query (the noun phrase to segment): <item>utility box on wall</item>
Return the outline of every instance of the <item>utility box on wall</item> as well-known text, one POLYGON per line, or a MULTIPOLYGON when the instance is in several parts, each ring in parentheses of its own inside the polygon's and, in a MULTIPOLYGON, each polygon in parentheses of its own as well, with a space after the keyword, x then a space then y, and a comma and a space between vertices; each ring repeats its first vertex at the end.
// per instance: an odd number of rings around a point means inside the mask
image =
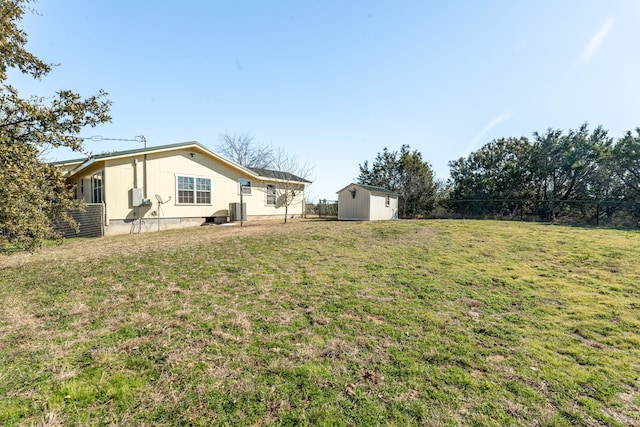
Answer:
POLYGON ((242 203, 242 212, 241 214, 240 203, 229 203, 229 213, 230 221, 232 222, 241 221, 239 220, 246 221, 247 219, 247 214, 246 203, 242 203))
POLYGON ((132 208, 133 207, 148 206, 152 205, 150 199, 143 197, 143 188, 131 188, 130 191, 130 199, 132 208))

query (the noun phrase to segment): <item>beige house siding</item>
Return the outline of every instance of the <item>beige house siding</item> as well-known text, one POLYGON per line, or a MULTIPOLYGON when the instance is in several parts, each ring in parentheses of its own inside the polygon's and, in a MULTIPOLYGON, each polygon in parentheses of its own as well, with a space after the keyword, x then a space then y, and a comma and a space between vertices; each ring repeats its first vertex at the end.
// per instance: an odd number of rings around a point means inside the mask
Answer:
MULTIPOLYGON (((92 197, 92 176, 100 171, 103 175, 103 199, 105 207, 105 235, 131 232, 156 231, 160 224, 160 229, 200 225, 212 216, 225 221, 229 214, 229 203, 240 203, 239 179, 251 181, 251 194, 243 194, 248 219, 284 217, 285 207, 267 204, 266 189, 267 184, 278 185, 277 180, 266 180, 254 174, 249 170, 219 157, 196 143, 184 147, 168 148, 155 151, 128 152, 121 156, 115 153, 88 162, 74 174, 71 168, 69 182, 76 185, 76 197, 90 203, 95 201, 92 197), (211 202, 207 204, 179 204, 177 180, 179 176, 211 179, 211 202), (143 195, 151 203, 147 206, 133 206, 131 193, 134 188, 146 190, 143 195), (166 202, 161 205, 156 199, 156 193, 166 202)), ((304 213, 304 185, 300 185, 293 203, 289 206, 288 214, 294 216, 304 213)))
POLYGON ((76 195, 77 199, 83 200, 87 203, 93 203, 92 198, 92 184, 91 179, 94 174, 100 172, 104 172, 104 168, 100 165, 92 165, 92 166, 83 170, 82 174, 74 177, 71 181, 71 183, 76 185, 76 195))

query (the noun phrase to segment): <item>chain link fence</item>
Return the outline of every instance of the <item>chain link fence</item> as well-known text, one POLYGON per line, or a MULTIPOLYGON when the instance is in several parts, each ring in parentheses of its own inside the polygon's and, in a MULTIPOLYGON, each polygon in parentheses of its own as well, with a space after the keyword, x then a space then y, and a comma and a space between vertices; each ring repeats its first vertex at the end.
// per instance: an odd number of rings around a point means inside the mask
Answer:
POLYGON ((509 199, 470 199, 456 200, 448 199, 442 201, 437 208, 428 217, 433 218, 497 219, 563 223, 581 225, 640 227, 640 202, 619 200, 531 200, 509 199))
POLYGON ((316 215, 321 218, 338 218, 338 200, 332 200, 322 199, 317 202, 319 203, 311 204, 307 204, 307 215, 316 215))

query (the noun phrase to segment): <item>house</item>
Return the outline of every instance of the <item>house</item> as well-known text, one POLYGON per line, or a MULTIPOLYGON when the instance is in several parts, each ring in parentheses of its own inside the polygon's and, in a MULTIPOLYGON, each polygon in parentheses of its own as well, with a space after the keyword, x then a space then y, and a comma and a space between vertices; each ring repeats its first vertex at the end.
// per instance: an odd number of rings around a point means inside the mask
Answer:
POLYGON ((398 219, 398 196, 395 192, 379 187, 352 183, 337 192, 338 196, 338 220, 357 220, 361 221, 374 220, 385 220, 398 219))
POLYGON ((244 167, 215 153, 199 143, 194 141, 182 143, 95 155, 88 158, 53 163, 64 171, 68 184, 75 186, 75 198, 103 205, 104 234, 107 235, 200 225, 204 223, 218 223, 243 219, 257 219, 283 217, 286 211, 282 201, 287 195, 289 199, 288 214, 292 216, 302 215, 304 211, 304 189, 311 181, 286 173, 244 167))

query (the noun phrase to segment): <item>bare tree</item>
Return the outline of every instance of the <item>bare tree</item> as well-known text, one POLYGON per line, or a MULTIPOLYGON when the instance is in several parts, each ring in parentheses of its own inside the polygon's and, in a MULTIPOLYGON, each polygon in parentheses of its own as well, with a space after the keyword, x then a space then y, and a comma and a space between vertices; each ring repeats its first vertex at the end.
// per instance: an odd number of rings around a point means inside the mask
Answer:
POLYGON ((277 205, 285 208, 285 215, 284 222, 287 223, 289 207, 300 204, 303 205, 301 211, 304 212, 304 190, 305 184, 311 184, 311 175, 313 172, 313 168, 309 163, 300 164, 295 156, 288 153, 279 147, 274 153, 272 167, 276 170, 270 171, 272 176, 277 180, 276 193, 277 205))
POLYGON ((274 156, 273 149, 269 146, 257 143, 252 135, 244 134, 231 134, 225 131, 220 137, 221 141, 216 147, 218 152, 229 159, 243 166, 251 168, 268 168, 272 165, 274 156))
POLYGON ((304 190, 306 184, 311 184, 310 177, 314 168, 306 163, 301 165, 295 157, 289 154, 281 148, 274 149, 270 146, 256 143, 252 135, 244 134, 231 134, 226 132, 220 135, 221 143, 215 147, 219 153, 233 161, 256 172, 260 175, 272 179, 275 184, 272 188, 274 193, 269 194, 268 197, 274 197, 276 207, 280 208, 284 207, 285 213, 285 223, 287 223, 290 206, 301 205, 301 212, 304 212, 305 205, 304 190))

